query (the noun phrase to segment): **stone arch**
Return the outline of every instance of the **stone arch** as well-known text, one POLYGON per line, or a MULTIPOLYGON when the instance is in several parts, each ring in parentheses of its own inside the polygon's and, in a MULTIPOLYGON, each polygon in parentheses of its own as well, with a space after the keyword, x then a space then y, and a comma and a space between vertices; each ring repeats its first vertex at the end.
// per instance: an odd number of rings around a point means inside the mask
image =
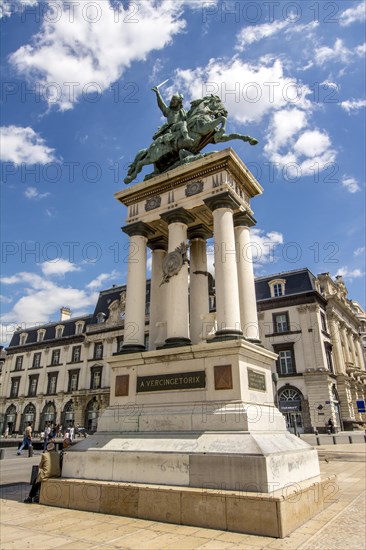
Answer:
POLYGON ((33 430, 35 430, 36 422, 36 409, 35 405, 31 402, 25 406, 21 418, 20 428, 19 432, 23 433, 25 429, 29 422, 32 422, 33 428, 33 430))
POLYGON ((43 431, 45 427, 46 423, 51 423, 55 424, 56 420, 56 407, 54 401, 47 401, 42 411, 41 416, 40 429, 43 431))
POLYGON ((61 418, 61 423, 63 427, 63 429, 67 428, 73 425, 74 424, 75 410, 73 400, 71 399, 64 406, 61 418))
POLYGON ((4 419, 3 430, 2 430, 5 434, 5 430, 8 429, 8 435, 12 435, 13 431, 14 433, 16 428, 17 412, 17 407, 12 402, 12 404, 8 406, 5 412, 4 419))
POLYGON ((89 433, 91 432, 95 432, 97 428, 97 424, 99 416, 100 410, 100 406, 95 396, 88 403, 86 407, 85 416, 85 427, 89 433))

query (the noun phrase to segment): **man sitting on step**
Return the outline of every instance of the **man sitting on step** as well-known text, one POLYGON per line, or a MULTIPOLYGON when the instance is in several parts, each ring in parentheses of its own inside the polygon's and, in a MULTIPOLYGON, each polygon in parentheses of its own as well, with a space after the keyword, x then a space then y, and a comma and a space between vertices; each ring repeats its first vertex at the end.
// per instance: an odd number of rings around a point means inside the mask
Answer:
POLYGON ((41 461, 39 467, 38 474, 32 485, 29 495, 24 501, 26 503, 39 502, 39 493, 41 485, 41 482, 47 479, 56 477, 60 477, 61 473, 60 466, 60 459, 59 454, 56 450, 55 444, 51 441, 47 446, 47 450, 41 454, 41 461))

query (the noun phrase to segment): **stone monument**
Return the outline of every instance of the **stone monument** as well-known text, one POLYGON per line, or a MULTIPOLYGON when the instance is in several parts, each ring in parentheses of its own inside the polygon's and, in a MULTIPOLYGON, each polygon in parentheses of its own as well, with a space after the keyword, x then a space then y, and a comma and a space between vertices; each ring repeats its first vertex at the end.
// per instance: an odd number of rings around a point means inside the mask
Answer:
POLYGON ((207 104, 214 123, 197 135, 191 131, 192 119, 183 111, 177 95, 173 114, 158 100, 169 121, 157 133, 150 148, 139 153, 129 172, 127 183, 138 173, 143 164, 154 163, 154 173, 144 181, 117 193, 115 197, 128 211, 124 230, 130 241, 123 349, 107 359, 111 372, 110 405, 99 420, 97 432, 78 444, 65 455, 62 479, 49 481, 41 496, 43 503, 178 523, 280 537, 286 535, 323 508, 324 481, 319 478, 317 451, 286 430, 284 418, 274 404, 271 369, 277 355, 261 347, 258 327, 253 267, 250 252, 250 229, 255 223, 250 201, 264 190, 231 148, 215 153, 201 154, 202 143, 225 141, 226 112, 217 97, 193 102, 193 109, 204 110, 202 117, 195 117, 195 131, 207 124, 207 104), (214 241, 216 312, 210 311, 206 243, 212 237, 214 241), (145 349, 147 247, 152 250, 149 349, 145 349))

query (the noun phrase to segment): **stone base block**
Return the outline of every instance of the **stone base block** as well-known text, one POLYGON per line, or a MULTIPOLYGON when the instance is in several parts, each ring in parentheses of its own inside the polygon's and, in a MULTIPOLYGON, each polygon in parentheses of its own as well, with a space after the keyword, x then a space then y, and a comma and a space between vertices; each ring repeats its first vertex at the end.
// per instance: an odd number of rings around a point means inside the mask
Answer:
POLYGON ((285 537, 324 509, 333 502, 331 496, 334 492, 336 477, 332 476, 310 484, 293 483, 281 490, 270 493, 260 493, 193 488, 130 483, 94 481, 86 481, 66 478, 60 479, 51 479, 42 483, 40 501, 44 505, 116 515, 169 523, 188 525, 279 538, 285 537))
POLYGON ((286 432, 249 433, 241 432, 222 432, 132 433, 128 432, 123 434, 97 433, 74 446, 64 455, 63 476, 74 479, 140 483, 184 486, 189 487, 234 490, 268 493, 285 487, 292 483, 313 482, 317 480, 320 474, 317 452, 302 440, 286 432))

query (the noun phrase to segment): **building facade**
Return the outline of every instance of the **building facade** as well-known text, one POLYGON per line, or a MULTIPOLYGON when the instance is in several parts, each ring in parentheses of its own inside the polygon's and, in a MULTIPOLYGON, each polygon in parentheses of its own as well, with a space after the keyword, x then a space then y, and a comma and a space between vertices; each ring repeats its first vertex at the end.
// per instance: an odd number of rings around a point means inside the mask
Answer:
MULTIPOLYGON (((366 337, 366 315, 360 305, 347 299, 347 292, 341 279, 332 280, 328 273, 315 277, 307 268, 255 279, 261 344, 279 355, 273 372, 277 405, 286 418, 289 430, 299 432, 327 431, 326 424, 331 417, 335 430, 358 428, 366 425, 365 413, 359 412, 365 399, 366 377, 363 343, 366 337)), ((123 285, 101 291, 93 314, 71 319, 70 310, 62 308, 59 322, 16 331, 9 345, 2 371, 2 387, 0 401, 0 417, 2 434, 8 426, 9 433, 23 433, 27 422, 33 422, 35 432, 41 432, 48 421, 66 427, 79 424, 91 432, 96 430, 98 418, 109 404, 110 373, 105 358, 121 351, 124 339, 124 320, 127 288, 123 285)), ((150 281, 146 286, 145 347, 153 349, 153 337, 149 346, 150 281)), ((210 316, 214 317, 214 286, 211 280, 209 302, 211 311, 210 316)))
POLYGON ((302 269, 256 279, 256 291, 261 340, 264 347, 278 354, 274 379, 278 407, 285 416, 289 430, 300 433, 318 431, 319 433, 327 431, 330 418, 336 431, 353 429, 365 426, 365 412, 359 412, 365 400, 366 375, 360 335, 363 310, 347 299, 345 285, 339 276, 333 281, 329 274, 321 274, 316 277, 307 269, 302 269))

